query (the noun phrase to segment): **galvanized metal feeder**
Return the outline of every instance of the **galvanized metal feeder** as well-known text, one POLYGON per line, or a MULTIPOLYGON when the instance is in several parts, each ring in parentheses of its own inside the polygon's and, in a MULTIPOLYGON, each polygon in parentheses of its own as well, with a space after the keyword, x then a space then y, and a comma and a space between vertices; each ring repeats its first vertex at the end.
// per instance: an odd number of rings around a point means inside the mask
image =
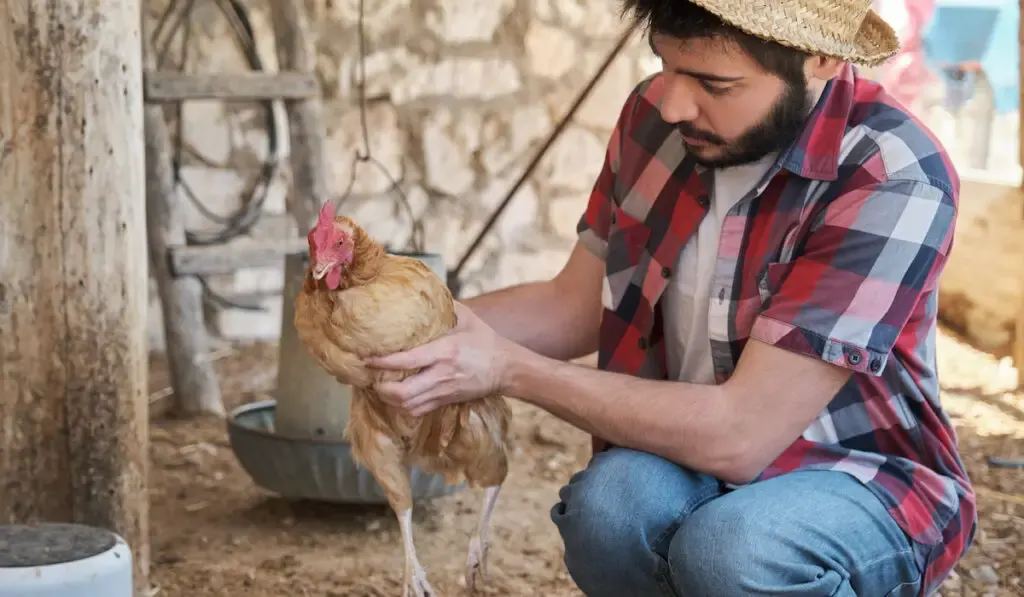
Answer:
MULTIPOLYGON (((273 394, 276 399, 246 404, 232 411, 228 419, 229 440, 237 459, 257 485, 285 497, 347 503, 376 504, 387 503, 382 489, 368 470, 357 466, 351 455, 351 448, 342 435, 348 422, 352 390, 327 373, 308 353, 298 338, 293 325, 294 299, 301 290, 307 265, 307 257, 303 255, 286 256, 277 387, 273 394)), ((414 502, 454 493, 464 488, 464 484, 450 485, 442 477, 414 467, 409 471, 414 502)), ((393 253, 417 258, 429 265, 443 281, 445 276, 444 258, 436 254, 393 253)))

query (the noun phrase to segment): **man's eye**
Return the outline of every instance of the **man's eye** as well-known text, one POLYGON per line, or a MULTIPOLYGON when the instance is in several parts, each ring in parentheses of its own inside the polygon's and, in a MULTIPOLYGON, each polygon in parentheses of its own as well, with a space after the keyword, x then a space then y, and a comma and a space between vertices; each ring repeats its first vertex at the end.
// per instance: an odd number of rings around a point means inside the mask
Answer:
POLYGON ((716 85, 716 84, 705 81, 701 81, 701 85, 705 91, 714 96, 720 96, 725 95, 732 91, 733 87, 729 86, 716 85))

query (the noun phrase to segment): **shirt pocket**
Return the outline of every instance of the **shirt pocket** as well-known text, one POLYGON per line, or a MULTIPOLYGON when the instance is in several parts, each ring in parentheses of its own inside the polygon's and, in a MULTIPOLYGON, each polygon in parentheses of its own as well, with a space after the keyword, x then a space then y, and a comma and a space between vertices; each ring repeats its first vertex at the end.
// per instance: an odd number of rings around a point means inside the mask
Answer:
POLYGON ((766 304, 772 296, 779 292, 782 285, 794 266, 794 262, 774 262, 768 264, 762 271, 759 276, 757 282, 757 287, 760 300, 762 305, 766 304))
POLYGON ((614 206, 611 216, 611 224, 608 241, 608 251, 606 259, 606 272, 602 292, 602 303, 607 310, 616 310, 631 285, 641 286, 649 260, 648 243, 650 239, 650 230, 643 222, 633 217, 620 207, 614 206))

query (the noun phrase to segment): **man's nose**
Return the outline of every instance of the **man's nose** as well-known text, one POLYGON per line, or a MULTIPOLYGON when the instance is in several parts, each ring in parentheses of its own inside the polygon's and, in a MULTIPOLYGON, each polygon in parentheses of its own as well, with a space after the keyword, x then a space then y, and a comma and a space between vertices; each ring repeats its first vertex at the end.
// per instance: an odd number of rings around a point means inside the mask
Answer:
POLYGON ((680 85, 668 85, 661 104, 661 116, 664 121, 671 124, 676 124, 682 122, 691 122, 696 120, 699 114, 699 110, 695 101, 691 93, 690 93, 680 85))

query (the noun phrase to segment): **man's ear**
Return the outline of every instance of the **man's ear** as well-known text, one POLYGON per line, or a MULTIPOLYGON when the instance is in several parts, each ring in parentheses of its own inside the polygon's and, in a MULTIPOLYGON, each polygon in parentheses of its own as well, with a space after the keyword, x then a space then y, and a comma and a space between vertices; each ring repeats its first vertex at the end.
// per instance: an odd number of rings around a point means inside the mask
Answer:
POLYGON ((824 82, 829 80, 836 76, 839 71, 844 64, 844 61, 834 58, 822 56, 809 56, 805 63, 805 70, 808 80, 816 79, 824 82))

